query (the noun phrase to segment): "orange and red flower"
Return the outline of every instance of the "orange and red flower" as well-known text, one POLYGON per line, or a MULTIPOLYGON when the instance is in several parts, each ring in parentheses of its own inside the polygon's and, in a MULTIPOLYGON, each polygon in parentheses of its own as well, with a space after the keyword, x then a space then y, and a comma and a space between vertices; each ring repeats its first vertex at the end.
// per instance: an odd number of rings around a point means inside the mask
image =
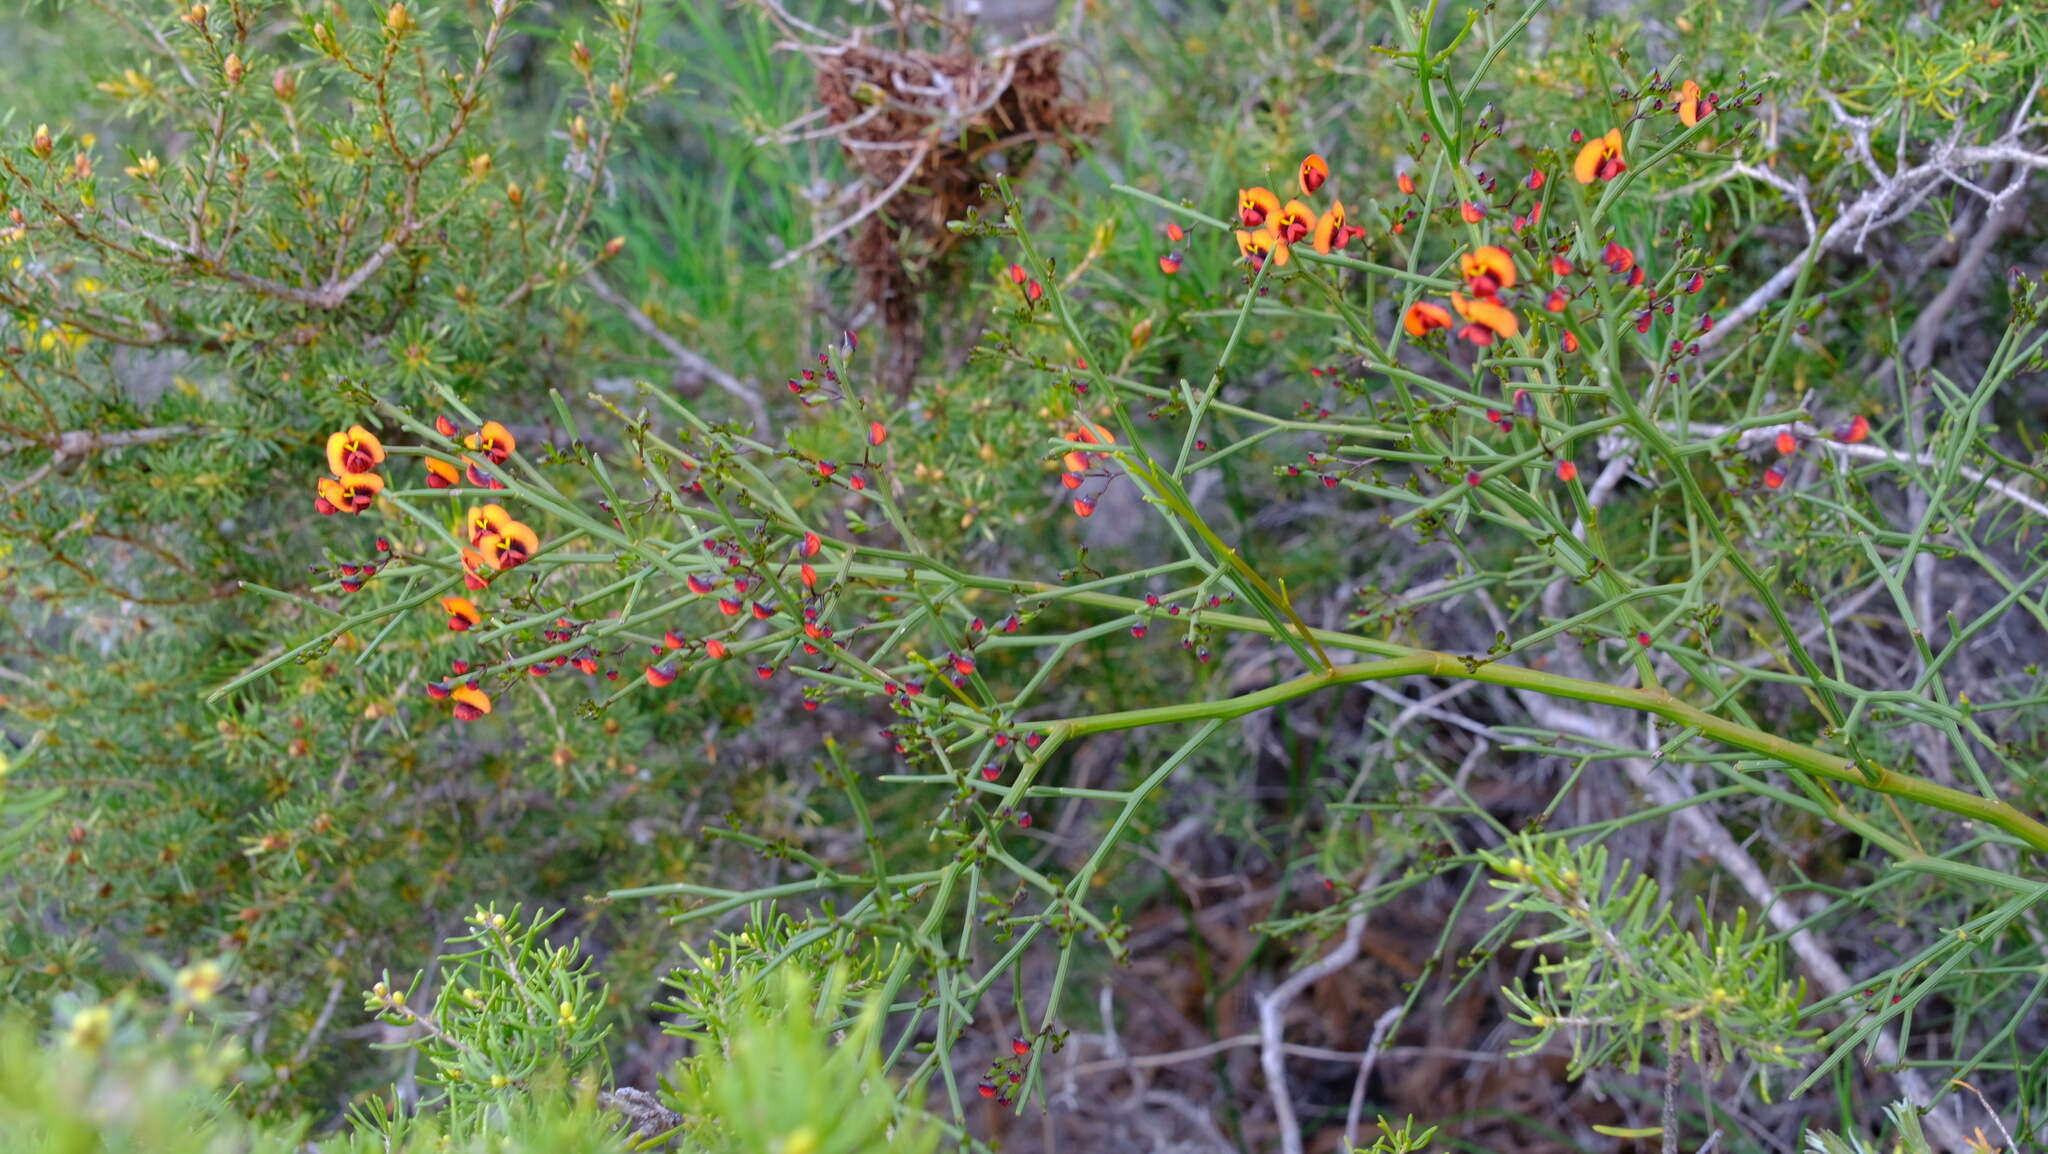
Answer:
POLYGON ((464 437, 464 444, 472 450, 481 452, 494 464, 503 464, 516 449, 516 440, 505 426, 495 421, 486 421, 478 432, 464 437))
POLYGON ((1688 79, 1682 82, 1680 96, 1677 106, 1678 117, 1683 125, 1690 128, 1714 112, 1712 101, 1703 99, 1701 88, 1692 80, 1688 79))
POLYGON ((345 431, 332 433, 325 444, 330 472, 338 476, 369 473, 385 460, 386 454, 379 440, 359 423, 345 431))
POLYGON ((368 509, 384 485, 382 478, 376 473, 343 472, 340 476, 318 479, 315 510, 324 515, 340 512, 351 514, 359 514, 368 509))
POLYGON ((1511 254, 1497 246, 1487 245, 1460 256, 1460 270, 1474 296, 1489 298, 1497 296, 1500 291, 1513 287, 1518 280, 1511 254))
POLYGON ((463 477, 462 471, 454 464, 434 458, 424 458, 427 474, 426 483, 431 488, 450 488, 461 484, 463 477))
POLYGON ((1450 312, 1439 305, 1428 302, 1417 302, 1409 308, 1403 319, 1403 327, 1411 338, 1421 338, 1434 329, 1449 329, 1453 324, 1450 312))
POLYGON ((1314 230, 1318 216, 1309 206, 1298 200, 1289 200, 1274 220, 1270 228, 1285 243, 1291 245, 1299 242, 1314 230))
POLYGON ((1290 258, 1289 245, 1271 228, 1262 228, 1254 232, 1238 229, 1235 236, 1242 255, 1255 269, 1263 266, 1269 257, 1276 267, 1284 267, 1290 258))
POLYGON ((1313 236, 1313 246, 1318 253, 1327 254, 1334 249, 1341 250, 1353 240, 1364 236, 1364 229, 1348 224, 1346 210, 1341 201, 1333 201, 1331 208, 1319 218, 1313 236))
POLYGON ((515 567, 530 559, 539 547, 538 537, 532 529, 518 521, 510 521, 500 529, 477 542, 477 546, 487 564, 494 570, 501 572, 515 567))
POLYGON ((474 721, 490 713, 492 709, 491 698, 473 683, 455 688, 452 692, 453 712, 456 719, 463 721, 474 721))
POLYGON ((463 597, 450 596, 441 598, 441 606, 448 615, 448 629, 457 632, 466 632, 480 623, 482 619, 482 613, 473 602, 463 597))
POLYGON ((461 552, 461 560, 466 588, 471 591, 480 591, 486 588, 493 575, 483 555, 474 549, 464 548, 461 552))
POLYGON ((332 475, 316 481, 315 511, 325 516, 340 512, 359 514, 368 508, 385 485, 382 478, 374 471, 387 457, 377 438, 361 425, 355 425, 346 430, 331 434, 326 443, 326 457, 332 475))
POLYGON ((1450 297, 1454 310, 1469 323, 1458 331, 1458 336, 1482 347, 1491 346, 1496 338, 1511 338, 1519 333, 1518 319, 1512 311, 1494 300, 1486 298, 1468 298, 1458 293, 1452 293, 1450 297))
POLYGON ((1301 161, 1298 172, 1298 185, 1303 196, 1313 195, 1328 179, 1330 174, 1328 165, 1319 154, 1311 153, 1301 161))
POLYGON ((1260 228, 1271 217, 1280 212, 1281 204, 1276 194, 1263 186, 1240 190, 1237 211, 1240 222, 1248 229, 1260 228))
POLYGON ((1626 171, 1627 166, 1623 158, 1623 141, 1620 130, 1611 128, 1604 136, 1588 139, 1576 157, 1573 168, 1575 179, 1581 184, 1610 181, 1626 171))
POLYGON ((479 545, 483 539, 501 532, 505 527, 516 522, 501 505, 493 503, 471 507, 468 512, 467 523, 469 540, 472 545, 479 545))

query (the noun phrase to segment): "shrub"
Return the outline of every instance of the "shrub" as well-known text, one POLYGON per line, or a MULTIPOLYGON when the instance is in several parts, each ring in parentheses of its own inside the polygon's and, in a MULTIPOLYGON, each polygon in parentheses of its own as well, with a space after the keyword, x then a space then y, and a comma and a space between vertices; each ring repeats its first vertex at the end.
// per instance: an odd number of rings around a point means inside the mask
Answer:
MULTIPOLYGON (((1424 1150, 1435 1136, 1514 1145, 1545 1125, 1622 1142, 1855 1150, 1883 1128, 1904 1148, 1973 1146, 2040 1113, 2037 853, 2048 851, 2038 706, 2040 465, 2023 399, 2046 345, 2032 277, 2000 277, 1977 335, 1945 336, 1965 292, 1857 257, 1907 223, 1950 225, 1959 279, 1990 260, 2028 173, 2037 52, 2041 15, 1915 14, 1927 36, 1902 38, 1887 4, 1738 28, 1702 9, 1673 20, 1697 54, 1647 67, 1603 27, 1572 37, 1538 4, 1364 16, 1349 54, 1285 21, 1254 47, 1250 6, 1186 24, 1260 63, 1257 98, 1228 104, 1244 75, 1175 75, 1213 113, 1186 128, 1191 153, 1065 194, 1006 176, 956 204, 944 249, 984 259, 978 337, 964 365, 902 398, 903 366, 947 349, 852 329, 790 356, 769 421, 653 383, 547 391, 544 427, 520 399, 379 359, 346 373, 251 501, 322 501, 305 534, 327 558, 307 581, 247 579, 261 640, 212 665, 221 782, 138 814, 124 882, 92 894, 94 823, 59 814, 19 875, 18 903, 61 928, 33 938, 50 987, 121 976, 87 946, 154 936, 185 944, 235 902, 234 970, 312 1013, 357 919, 521 885, 556 836, 604 861, 558 868, 540 887, 597 886, 626 1005, 648 1002, 643 922, 663 916, 690 935, 661 1005, 688 1057, 647 1044, 546 920, 483 912, 435 982, 373 985, 365 1003, 439 1079, 424 1116, 402 1095, 356 1113, 354 1137, 500 1133, 517 1102, 574 1104, 630 1059, 667 1072, 659 1105, 624 1108, 642 1139, 790 1151, 998 1143, 1022 1109, 1124 1125, 1080 1080, 1242 1056, 1237 1143, 1296 1151, 1325 1129, 1353 1148, 1424 1150), (1380 1054, 1451 1006, 1540 1062, 1551 1114, 1488 1125, 1430 1086, 1426 1122, 1367 1129, 1366 1101, 1399 1113, 1380 1054), (1116 1024, 1117 970, 1211 913, 1201 877, 1226 876, 1269 910, 1239 957, 1214 958, 1200 933, 1162 969, 1199 971, 1186 1005, 1256 1026, 1136 1061, 1116 1024), (131 924, 175 829, 196 841, 261 789, 264 809, 182 917, 131 924), (1369 951, 1413 970, 1317 1015, 1304 1006, 1369 951), (1295 1063, 1343 1042, 1344 1084, 1307 1083, 1295 1063), (345 777, 290 765, 314 749, 343 751, 345 777), (480 831, 487 861, 454 852, 480 831)), ((106 765, 84 698, 44 711, 29 781, 70 784, 106 765)), ((568 155, 585 205, 604 168, 589 120, 568 155)), ((340 59, 426 33, 396 8, 340 59)), ((560 332, 490 307, 494 350, 560 332)), ((832 104, 818 133, 861 155, 860 111, 832 104)), ((907 19, 893 31, 906 54, 942 44, 946 27, 907 19)), ((68 188, 54 137, 29 142, 49 189, 68 188)), ((544 287, 566 295, 585 267, 556 254, 544 287)), ((607 127, 648 91, 629 62, 607 127)), ((1186 1094, 1130 1098, 1215 1125, 1186 1094)), ((47 366, 91 348, 48 326, 47 366)), ((829 31, 771 5, 814 54, 829 31)), ((680 365, 701 357, 632 304, 680 365)), ((576 209, 563 250, 597 260, 576 209)), ((1145 110, 1120 108, 1104 132, 1137 135, 1145 110)), ((447 934, 375 934, 379 953, 447 934)), ((584 78, 579 116, 610 98, 584 78)))

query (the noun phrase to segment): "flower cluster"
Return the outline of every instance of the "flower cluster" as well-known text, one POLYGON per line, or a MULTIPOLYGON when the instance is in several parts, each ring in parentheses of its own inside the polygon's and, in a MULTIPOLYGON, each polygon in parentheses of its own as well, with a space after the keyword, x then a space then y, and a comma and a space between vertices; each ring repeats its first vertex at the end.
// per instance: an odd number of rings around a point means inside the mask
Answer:
MULTIPOLYGON (((1270 258, 1276 267, 1284 266, 1290 258, 1290 247, 1307 238, 1318 253, 1326 254, 1346 247, 1353 240, 1363 236, 1364 229, 1349 224, 1344 204, 1333 197, 1329 209, 1319 214, 1302 199, 1291 199, 1283 204, 1272 190, 1261 186, 1239 190, 1236 217, 1244 227, 1234 231, 1240 254, 1257 269, 1270 258)), ((1320 154, 1310 154, 1299 164, 1296 183, 1302 197, 1312 196, 1329 181, 1330 169, 1320 154)))
MULTIPOLYGON (((1072 505, 1075 513, 1082 518, 1091 517, 1103 490, 1113 477, 1100 463, 1109 456, 1107 452, 1074 448, 1062 454, 1061 484, 1075 495, 1072 505), (1102 485, 1094 486, 1086 496, 1080 492, 1085 484, 1098 478, 1102 485)), ((1114 446, 1117 442, 1113 434, 1103 425, 1085 422, 1065 439, 1068 443, 1078 445, 1114 446)))
POLYGON ((539 546, 538 536, 531 528, 511 517, 502 506, 494 504, 470 507, 466 519, 470 546, 460 551, 466 586, 472 591, 482 591, 495 574, 514 568, 530 559, 539 546))
POLYGON ((385 460, 385 450, 378 439, 360 424, 330 435, 325 448, 330 475, 317 481, 315 510, 323 516, 339 512, 358 515, 369 508, 384 486, 383 478, 375 471, 385 460))
POLYGON ((1456 331, 1458 336, 1484 348, 1498 339, 1515 337, 1520 331, 1518 317, 1500 300, 1500 294, 1518 284, 1517 270, 1510 254, 1499 246, 1486 245, 1460 256, 1460 269, 1467 291, 1449 294, 1451 308, 1421 300, 1410 307, 1403 320, 1403 327, 1412 338, 1421 338, 1433 330, 1453 328, 1452 310, 1466 323, 1456 331))
MULTIPOLYGON (((529 561, 541 547, 538 534, 498 503, 469 506, 464 518, 467 544, 458 550, 465 589, 473 594, 485 590, 494 578, 529 561)), ((466 485, 482 489, 502 489, 506 486, 490 471, 509 460, 517 445, 514 436, 498 421, 486 421, 474 432, 466 434, 444 415, 435 419, 436 432, 449 439, 459 438, 469 453, 461 456, 461 467, 433 456, 425 457, 428 487, 441 489, 466 485)), ((451 701, 455 718, 464 721, 476 720, 492 712, 492 701, 470 661, 455 660, 452 678, 429 682, 425 690, 430 699, 451 701)), ((451 632, 468 633, 483 623, 483 610, 467 596, 445 596, 438 602, 451 632)), ((567 662, 566 656, 550 665, 533 667, 536 675, 567 662)), ((548 640, 557 640, 557 631, 549 630, 548 640)))
MULTIPOLYGON (((425 458, 429 488, 452 488, 464 483, 482 489, 503 489, 504 484, 473 456, 463 455, 460 469, 453 463, 433 457, 425 458)), ((502 465, 516 449, 516 438, 498 421, 485 421, 478 431, 462 436, 462 444, 472 452, 480 454, 493 466, 502 465)), ((460 428, 444 416, 436 416, 436 430, 444 437, 455 439, 460 433, 460 428)))

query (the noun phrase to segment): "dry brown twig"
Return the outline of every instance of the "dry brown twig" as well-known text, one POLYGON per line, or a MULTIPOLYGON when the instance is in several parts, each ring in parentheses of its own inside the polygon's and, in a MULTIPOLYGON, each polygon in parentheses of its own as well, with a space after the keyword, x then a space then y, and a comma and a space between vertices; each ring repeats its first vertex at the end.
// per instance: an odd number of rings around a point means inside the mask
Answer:
POLYGON ((1953 134, 1920 162, 1908 164, 1902 156, 1889 174, 1877 163, 1870 141, 1875 121, 1849 114, 1831 92, 1819 93, 1850 140, 1850 155, 1872 178, 1872 186, 1844 205, 1823 232, 1804 187, 1752 165, 1736 165, 1735 171, 1783 191, 1798 206, 1810 240, 1809 249, 1777 271, 1734 308, 1720 317, 1716 328, 1699 339, 1702 351, 1716 347, 1788 290, 1809 263, 1838 248, 1861 253, 1871 233, 1906 217, 1942 188, 1952 184, 1978 196, 1995 212, 2018 190, 2017 182, 1993 193, 1964 174, 1996 165, 2008 165, 2017 173, 2048 169, 2048 153, 2034 151, 2021 142, 2041 83, 2037 80, 2028 90, 2003 134, 1988 144, 1966 144, 1953 134))
POLYGON ((593 295, 619 311, 635 329, 661 347, 675 364, 679 379, 692 383, 709 383, 736 399, 747 411, 757 431, 771 428, 766 407, 757 389, 693 350, 658 324, 644 311, 620 293, 594 268, 586 272, 583 282, 593 295))
POLYGON ((1011 174, 1025 169, 1041 142, 1066 147, 1099 124, 1100 114, 1070 98, 1062 73, 1063 51, 1049 34, 975 49, 967 25, 945 22, 927 12, 898 9, 891 25, 830 31, 791 15, 777 0, 759 2, 786 37, 777 47, 804 56, 815 74, 819 107, 766 137, 778 144, 832 139, 853 175, 850 181, 816 203, 856 205, 830 222, 820 221, 811 240, 775 260, 778 269, 825 250, 835 250, 859 275, 858 295, 878 307, 890 342, 882 371, 885 382, 903 392, 922 352, 920 288, 960 239, 948 226, 980 206, 994 175, 988 163, 1000 154, 1011 174), (928 25, 933 49, 912 46, 928 25))

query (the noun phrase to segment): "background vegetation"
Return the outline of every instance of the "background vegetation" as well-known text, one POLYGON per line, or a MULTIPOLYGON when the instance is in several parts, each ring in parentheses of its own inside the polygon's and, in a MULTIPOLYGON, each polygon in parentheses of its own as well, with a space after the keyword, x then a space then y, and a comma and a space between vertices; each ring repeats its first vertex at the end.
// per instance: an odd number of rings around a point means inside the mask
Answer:
POLYGON ((1986 1150, 2045 1146, 2043 593, 2038 194, 2045 17, 2030 4, 1020 5, 214 3, 170 5, 25 4, 0 21, 0 595, 0 880, 10 918, 0 942, 0 1132, 10 1149, 933 1150, 1986 1150), (1245 187, 1291 196, 1312 151, 1360 235, 1340 252, 1247 265, 1229 232, 1245 187), (1512 336, 1404 331, 1412 307, 1476 295, 1467 259, 1492 244, 1514 264, 1512 336), (360 516, 315 514, 329 434, 360 424, 383 443, 382 490, 360 516), (491 502, 533 526, 539 553, 476 590, 462 580, 471 509, 491 502), (1580 183, 1573 162, 1614 127, 1627 169, 1580 183), (456 721, 449 695, 474 683, 490 713, 456 721), (474 598, 478 622, 451 632, 446 596, 474 598), (517 449, 464 444, 491 420, 517 449))

